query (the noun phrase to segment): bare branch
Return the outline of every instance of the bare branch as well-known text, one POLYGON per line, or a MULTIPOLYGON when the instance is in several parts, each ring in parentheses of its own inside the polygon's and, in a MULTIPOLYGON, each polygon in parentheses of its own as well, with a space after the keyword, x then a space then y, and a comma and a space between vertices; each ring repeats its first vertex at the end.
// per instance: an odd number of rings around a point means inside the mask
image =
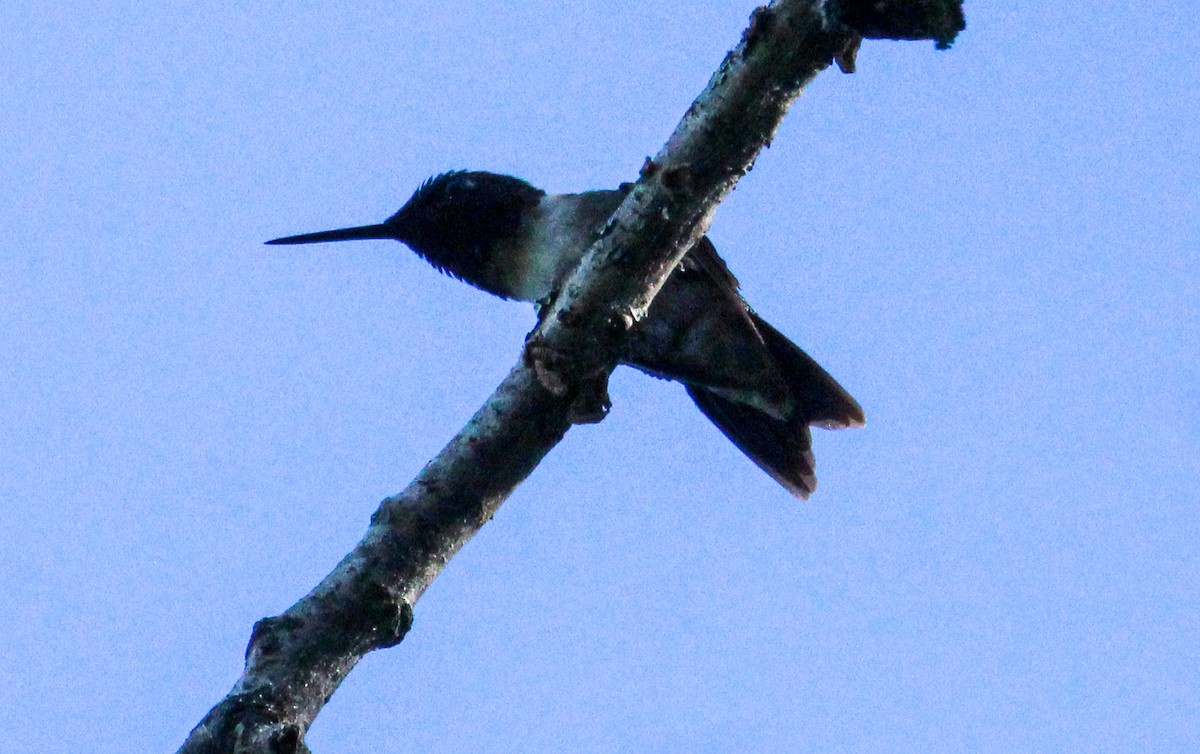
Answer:
POLYGON ((194 729, 180 752, 307 752, 302 735, 347 674, 366 652, 400 643, 412 622, 412 606, 445 565, 557 442, 597 397, 631 325, 643 316, 662 282, 707 226, 710 215, 772 137, 788 107, 805 85, 836 58, 851 61, 860 37, 889 36, 887 19, 877 9, 889 5, 903 30, 948 44, 947 8, 962 10, 958 0, 869 3, 780 0, 755 11, 739 45, 728 55, 661 151, 645 165, 640 179, 542 319, 522 359, 468 424, 401 494, 382 501, 364 538, 314 590, 280 616, 259 620, 251 636, 244 673, 229 694, 194 729), (853 29, 831 14, 859 12, 853 29))

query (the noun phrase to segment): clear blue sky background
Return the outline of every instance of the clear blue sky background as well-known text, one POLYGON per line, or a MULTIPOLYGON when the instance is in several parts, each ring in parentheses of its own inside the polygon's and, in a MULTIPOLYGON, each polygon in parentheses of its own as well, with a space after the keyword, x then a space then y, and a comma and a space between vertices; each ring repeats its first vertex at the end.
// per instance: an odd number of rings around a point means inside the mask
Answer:
MULTIPOLYGON (((1200 740, 1200 260, 1199 36, 1189 4, 1163 0, 1137 4, 968 3, 969 29, 946 54, 927 43, 866 43, 856 76, 825 72, 795 107, 774 143, 717 214, 711 234, 757 309, 819 359, 866 407, 866 429, 816 435, 821 488, 810 503, 796 502, 732 448, 676 387, 624 369, 615 376, 610 419, 572 431, 429 590, 401 647, 367 657, 333 699, 308 736, 316 751, 1188 751, 1200 740)), ((533 313, 438 275, 395 242, 281 249, 260 245, 276 235, 382 220, 429 174, 460 166, 514 173, 554 192, 615 186, 655 152, 743 28, 753 2, 412 2, 0 4, 0 421, 0 752, 171 751, 238 676, 251 624, 302 597, 360 537, 378 500, 401 489, 483 401, 516 359, 533 313)))

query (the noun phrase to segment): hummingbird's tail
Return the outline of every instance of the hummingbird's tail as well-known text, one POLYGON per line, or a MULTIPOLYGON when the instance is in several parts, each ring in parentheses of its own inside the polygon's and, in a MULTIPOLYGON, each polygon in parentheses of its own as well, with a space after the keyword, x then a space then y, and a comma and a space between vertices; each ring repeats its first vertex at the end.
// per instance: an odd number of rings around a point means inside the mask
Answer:
POLYGON ((754 324, 785 377, 796 406, 788 418, 780 419, 752 406, 731 399, 700 385, 686 384, 688 393, 700 410, 748 457, 794 495, 805 499, 815 490, 816 480, 809 425, 830 429, 860 426, 866 421, 861 407, 818 363, 758 315, 750 312, 754 324))

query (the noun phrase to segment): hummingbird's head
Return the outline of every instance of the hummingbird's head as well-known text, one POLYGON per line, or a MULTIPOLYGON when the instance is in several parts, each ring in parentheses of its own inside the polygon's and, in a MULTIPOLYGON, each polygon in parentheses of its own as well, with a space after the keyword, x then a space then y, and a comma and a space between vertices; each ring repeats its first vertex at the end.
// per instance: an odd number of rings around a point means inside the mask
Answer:
POLYGON ((381 224, 340 229, 275 239, 267 244, 295 244, 367 239, 393 239, 403 242, 438 269, 490 291, 485 267, 500 246, 517 235, 525 218, 540 202, 545 192, 515 177, 479 171, 452 171, 435 176, 425 181, 398 211, 381 224))
POLYGON ((480 270, 490 259, 498 244, 515 237, 528 213, 537 206, 544 192, 517 178, 486 172, 454 171, 435 176, 422 184, 404 206, 384 223, 396 229, 397 237, 438 268, 475 283, 480 270))

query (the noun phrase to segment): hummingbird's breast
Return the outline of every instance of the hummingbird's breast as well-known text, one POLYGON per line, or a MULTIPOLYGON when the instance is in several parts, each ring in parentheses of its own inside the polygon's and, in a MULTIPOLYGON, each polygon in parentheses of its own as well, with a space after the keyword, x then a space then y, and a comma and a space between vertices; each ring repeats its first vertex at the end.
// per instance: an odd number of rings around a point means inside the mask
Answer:
POLYGON ((618 192, 603 191, 580 194, 546 195, 526 217, 515 237, 499 244, 493 255, 490 271, 507 297, 525 301, 537 301, 550 295, 571 273, 583 254, 596 238, 602 224, 616 208, 621 198, 618 192))

